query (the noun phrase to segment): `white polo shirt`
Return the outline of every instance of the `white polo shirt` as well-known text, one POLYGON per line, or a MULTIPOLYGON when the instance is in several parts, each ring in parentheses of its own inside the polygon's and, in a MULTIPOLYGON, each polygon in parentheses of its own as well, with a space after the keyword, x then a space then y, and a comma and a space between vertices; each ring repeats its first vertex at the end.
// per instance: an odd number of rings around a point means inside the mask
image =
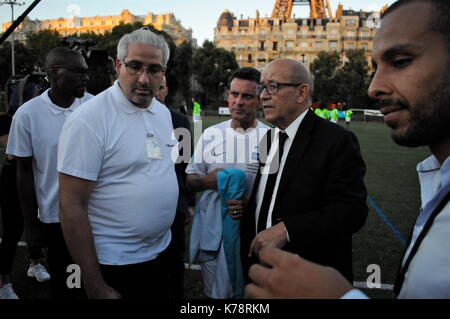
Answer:
POLYGON ((193 158, 187 167, 186 174, 196 174, 204 176, 219 168, 229 168, 240 169, 246 172, 247 186, 246 198, 250 196, 258 168, 259 153, 258 149, 260 141, 265 135, 270 128, 266 125, 258 121, 256 127, 248 130, 244 132, 243 129, 239 132, 231 128, 231 119, 212 126, 205 130, 196 146, 193 158))
POLYGON ((173 127, 170 113, 166 107, 154 99, 148 108, 140 109, 129 102, 116 81, 112 87, 101 93, 80 108, 68 119, 62 131, 58 156, 58 171, 76 177, 97 182, 91 194, 88 206, 88 212, 99 263, 107 265, 121 265, 139 263, 154 259, 168 246, 171 238, 170 228, 175 215, 178 197, 178 185, 171 154, 173 149, 177 150, 177 141, 172 138, 173 127), (148 156, 146 143, 149 139, 159 146, 162 159, 153 159, 148 156))
POLYGON ((59 222, 58 174, 56 170, 58 142, 61 129, 68 116, 80 105, 92 97, 88 92, 80 99, 76 98, 69 108, 63 108, 53 104, 48 95, 49 90, 23 104, 14 115, 10 131, 6 153, 18 157, 34 157, 32 162, 36 197, 38 205, 38 216, 41 221, 45 223, 55 223, 59 222))

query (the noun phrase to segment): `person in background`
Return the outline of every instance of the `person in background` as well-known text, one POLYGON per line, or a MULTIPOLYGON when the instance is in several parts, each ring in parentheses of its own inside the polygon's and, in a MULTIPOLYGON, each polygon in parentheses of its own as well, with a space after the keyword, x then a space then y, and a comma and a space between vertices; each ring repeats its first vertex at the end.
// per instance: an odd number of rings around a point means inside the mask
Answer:
POLYGON ((338 110, 335 104, 333 104, 333 109, 331 110, 330 119, 331 122, 337 124, 338 122, 338 116, 339 118, 338 110))
POLYGON ((48 246, 47 257, 50 274, 52 278, 50 282, 52 298, 68 298, 74 296, 73 292, 66 286, 67 266, 73 263, 67 249, 62 235, 59 216, 58 177, 56 170, 56 164, 59 134, 63 125, 70 114, 84 102, 93 96, 85 92, 88 78, 88 67, 82 55, 68 48, 62 47, 53 49, 46 55, 45 66, 50 82, 50 88, 40 95, 30 100, 19 108, 13 118, 6 153, 17 158, 17 180, 19 199, 25 222, 36 215, 36 207, 38 207, 38 217, 43 224, 48 246))
MULTIPOLYGON (((268 127, 256 119, 257 111, 261 105, 255 89, 260 77, 260 72, 253 68, 242 68, 233 73, 229 81, 228 103, 231 119, 212 126, 205 130, 195 149, 193 160, 187 167, 187 184, 190 189, 196 192, 202 192, 196 206, 197 210, 195 215, 191 232, 190 251, 191 262, 196 258, 200 263, 205 295, 210 298, 218 299, 229 298, 241 298, 243 293, 242 266, 230 263, 230 254, 235 254, 239 257, 239 244, 229 255, 224 241, 227 234, 222 231, 229 215, 237 223, 245 210, 244 200, 240 198, 227 202, 229 210, 228 216, 223 217, 221 209, 221 196, 218 189, 218 172, 224 169, 238 169, 245 172, 247 198, 251 191, 258 166, 258 160, 259 155, 258 146, 260 139, 267 131, 268 127), (241 278, 239 282, 232 278, 241 278), (236 269, 237 274, 231 270, 236 269)), ((235 240, 239 240, 239 232, 235 240)))
POLYGON ((179 112, 185 116, 187 115, 187 111, 186 102, 182 101, 180 106, 178 108, 179 112))
MULTIPOLYGON (((195 197, 194 193, 187 189, 186 180, 187 175, 185 171, 188 163, 182 161, 175 165, 175 169, 179 188, 179 194, 176 215, 173 223, 171 227, 172 238, 167 251, 167 268, 169 272, 169 295, 171 299, 180 299, 184 298, 184 268, 185 240, 185 227, 194 213, 195 197)), ((190 123, 187 117, 178 113, 167 107, 170 112, 174 130, 182 128, 189 132, 189 136, 182 136, 190 139, 190 123)), ((161 103, 165 105, 165 100, 168 94, 168 90, 166 77, 165 77, 155 98, 161 103)), ((192 155, 192 147, 190 152, 192 155)))
POLYGON ((351 124, 351 118, 353 113, 350 107, 347 106, 345 112, 345 117, 346 127, 349 128, 351 124))
MULTIPOLYGON (((17 170, 16 159, 12 156, 6 156, 4 160, 0 176, 0 203, 3 231, 2 239, 0 245, 0 299, 18 299, 11 282, 11 273, 18 243, 24 230, 24 218, 20 206, 18 197, 16 180, 17 170)), ((40 282, 48 281, 51 278, 43 264, 44 258, 44 253, 43 248, 45 244, 43 237, 42 226, 37 217, 37 207, 35 207, 35 215, 27 219, 28 222, 26 234, 27 247, 30 260, 30 266, 26 274, 40 282)), ((13 110, 9 108, 8 112, 0 115, 0 148, 6 148, 8 140, 8 135, 12 120, 13 110)))
POLYGON ((201 120, 201 107, 199 103, 193 98, 192 97, 193 109, 193 121, 196 122, 201 120))

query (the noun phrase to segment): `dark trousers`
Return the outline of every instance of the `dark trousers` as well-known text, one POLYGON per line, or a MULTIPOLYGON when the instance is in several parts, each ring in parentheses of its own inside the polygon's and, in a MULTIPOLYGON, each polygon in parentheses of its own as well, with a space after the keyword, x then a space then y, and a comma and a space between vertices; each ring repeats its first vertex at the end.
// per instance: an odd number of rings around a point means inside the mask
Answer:
POLYGON ((184 298, 184 263, 185 241, 185 214, 179 211, 178 210, 171 228, 172 237, 171 242, 166 251, 167 255, 168 283, 169 293, 170 299, 180 299, 184 298))
MULTIPOLYGON (((24 218, 21 211, 16 186, 16 166, 9 162, 5 161, 0 176, 0 203, 2 218, 3 231, 2 240, 0 244, 0 274, 5 275, 11 273, 13 263, 17 249, 17 245, 21 238, 24 228, 24 218)), ((35 260, 40 260, 43 256, 42 248, 44 244, 42 240, 40 242, 27 236, 27 245, 30 259, 35 260)), ((38 219, 36 211, 36 215, 32 222, 34 227, 41 229, 42 225, 38 219)))
POLYGON ((67 278, 71 273, 67 273, 67 267, 74 263, 66 245, 63 235, 60 223, 52 223, 48 224, 45 224, 45 232, 48 244, 47 259, 49 269, 48 269, 51 276, 50 284, 51 296, 52 299, 85 299, 86 297, 83 289, 79 288, 73 288, 71 289, 67 287, 67 278))
POLYGON ((107 284, 120 293, 123 299, 169 299, 167 281, 166 253, 162 252, 156 259, 141 263, 126 265, 100 265, 103 278, 107 284))

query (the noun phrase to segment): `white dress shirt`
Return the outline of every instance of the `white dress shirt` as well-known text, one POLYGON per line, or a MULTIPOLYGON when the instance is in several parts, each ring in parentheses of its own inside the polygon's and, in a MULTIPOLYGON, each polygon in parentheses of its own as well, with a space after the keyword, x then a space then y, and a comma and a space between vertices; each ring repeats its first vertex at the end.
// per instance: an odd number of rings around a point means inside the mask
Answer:
MULTIPOLYGON (((283 155, 280 161, 279 168, 280 174, 278 174, 275 184, 268 213, 266 229, 272 227, 272 213, 280 181, 287 157, 296 134, 301 123, 307 113, 308 109, 298 116, 296 120, 291 123, 284 131, 288 136, 285 142, 284 147, 283 155)), ((279 133, 283 131, 276 127, 275 131, 275 135, 268 155, 267 162, 264 168, 262 168, 261 177, 256 196, 256 201, 257 205, 255 215, 256 229, 258 229, 258 220, 260 211, 269 174, 267 172, 276 153, 278 148, 278 139, 279 133)))

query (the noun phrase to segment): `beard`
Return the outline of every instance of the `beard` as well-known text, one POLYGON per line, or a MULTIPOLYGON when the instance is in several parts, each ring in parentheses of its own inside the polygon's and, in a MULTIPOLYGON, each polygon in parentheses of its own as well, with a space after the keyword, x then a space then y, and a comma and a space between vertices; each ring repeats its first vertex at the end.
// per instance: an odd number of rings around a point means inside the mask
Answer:
POLYGON ((411 114, 411 122, 409 127, 404 132, 396 134, 393 130, 391 136, 395 143, 404 146, 412 147, 432 145, 440 142, 450 137, 450 131, 449 127, 450 119, 450 77, 448 74, 439 86, 430 94, 426 97, 418 101, 416 105, 412 108, 408 105, 407 106, 411 114))

